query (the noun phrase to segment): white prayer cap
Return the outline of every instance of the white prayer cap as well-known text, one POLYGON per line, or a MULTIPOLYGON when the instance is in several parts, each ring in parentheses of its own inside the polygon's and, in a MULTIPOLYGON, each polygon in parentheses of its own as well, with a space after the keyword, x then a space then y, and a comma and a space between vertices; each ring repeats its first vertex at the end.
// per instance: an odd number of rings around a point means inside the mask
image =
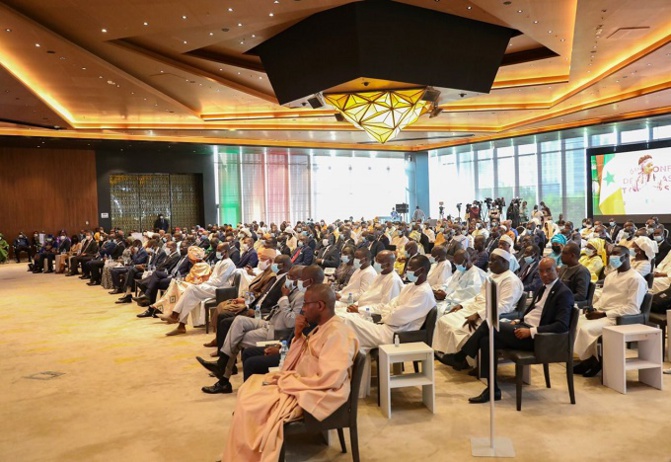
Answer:
POLYGON ((240 231, 240 233, 245 234, 247 237, 251 237, 251 231, 247 228, 241 228, 240 231))
POLYGON ((535 223, 538 226, 540 226, 541 222, 540 221, 537 217, 533 217, 531 221, 535 223))
POLYGON ((294 234, 293 233, 293 228, 289 226, 287 226, 286 228, 285 226, 284 233, 294 234))
POLYGON ((512 255, 508 252, 503 249, 499 248, 497 248, 492 251, 492 255, 496 255, 503 258, 507 261, 509 262, 512 257, 512 255))
POLYGON ((514 244, 514 242, 512 238, 506 234, 505 234, 500 237, 500 241, 502 241, 506 242, 511 246, 515 245, 514 244))
POLYGON ((509 229, 504 225, 500 225, 500 228, 505 232, 509 229))
POLYGON ((658 250, 657 242, 652 240, 645 236, 640 236, 634 239, 634 243, 645 253, 646 257, 650 260, 655 257, 658 250))

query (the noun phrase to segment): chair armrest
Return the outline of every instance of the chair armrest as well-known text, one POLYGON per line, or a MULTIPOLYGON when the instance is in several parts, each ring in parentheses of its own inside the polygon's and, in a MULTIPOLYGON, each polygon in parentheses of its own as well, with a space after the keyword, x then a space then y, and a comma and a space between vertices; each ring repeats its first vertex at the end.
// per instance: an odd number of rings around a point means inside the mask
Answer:
POLYGON ((215 296, 217 305, 222 302, 226 300, 232 299, 237 297, 237 289, 234 287, 220 287, 215 290, 215 296))
POLYGON ((521 319, 521 313, 517 311, 513 311, 513 312, 501 314, 499 317, 500 319, 517 320, 521 319))
POLYGON ((616 324, 619 325, 643 324, 645 324, 645 315, 641 313, 639 314, 626 315, 616 318, 616 324))
POLYGON ((555 333, 537 333, 534 338, 534 353, 539 362, 544 363, 566 361, 570 350, 569 339, 569 332, 559 334, 555 333))

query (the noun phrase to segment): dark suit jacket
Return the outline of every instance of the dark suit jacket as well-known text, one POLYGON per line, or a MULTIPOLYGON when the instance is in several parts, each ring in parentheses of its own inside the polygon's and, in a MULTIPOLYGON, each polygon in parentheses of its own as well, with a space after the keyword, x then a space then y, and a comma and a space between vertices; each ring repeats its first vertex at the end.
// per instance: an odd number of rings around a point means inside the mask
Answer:
POLYGON ((538 269, 539 261, 535 261, 528 265, 523 259, 521 265, 517 273, 523 283, 525 292, 533 291, 534 292, 539 289, 542 285, 542 283, 538 269), (529 268, 529 272, 523 277, 527 271, 527 268, 529 268))
POLYGON ((297 247, 291 257, 294 265, 303 265, 308 266, 312 264, 314 260, 314 252, 311 247, 307 246, 297 247), (296 259, 294 261, 294 256, 296 259), (296 253, 298 256, 296 257, 296 253))
POLYGON ((282 295, 281 289, 284 285, 286 278, 286 273, 278 275, 276 281, 273 285, 268 292, 261 305, 261 311, 264 313, 268 313, 278 302, 282 295))
MULTIPOLYGON (((568 287, 558 280, 553 286, 546 300, 539 325, 537 328, 537 333, 564 333, 568 331, 570 322, 571 311, 574 304, 574 299, 573 295, 568 287)), ((532 303, 525 312, 525 317, 533 309, 540 298, 540 288, 534 295, 532 303)))
POLYGON ((613 227, 612 227, 608 226, 606 226, 606 232, 613 242, 614 242, 619 232, 621 231, 622 227, 621 227, 617 225, 613 227))
POLYGON ((93 240, 92 240, 82 246, 82 248, 81 256, 94 256, 98 251, 98 245, 97 241, 93 240))
POLYGON ((239 249, 235 246, 234 245, 230 247, 229 258, 233 261, 236 266, 237 268, 240 261, 240 253, 239 249))
POLYGON ((254 269, 258 263, 258 256, 256 250, 250 249, 242 255, 238 264, 235 266, 239 268, 243 268, 246 266, 250 266, 254 269))
POLYGON ((162 262, 156 266, 155 272, 162 277, 167 277, 171 272, 180 260, 181 256, 179 252, 175 252, 168 257, 166 253, 166 258, 162 262))
POLYGON ((340 253, 338 247, 335 245, 331 245, 319 250, 317 253, 317 258, 323 259, 323 262, 321 264, 322 267, 327 268, 325 267, 337 268, 340 262, 340 253))
POLYGON ((380 240, 375 240, 371 242, 373 243, 368 243, 368 247, 371 253, 373 259, 375 258, 378 253, 386 249, 385 243, 380 240))
POLYGON ((659 250, 657 254, 656 253, 655 261, 658 266, 664 259, 668 254, 671 249, 671 245, 666 239, 659 244, 659 250))
POLYGON ((158 252, 153 254, 150 258, 148 264, 154 268, 158 268, 166 259, 168 255, 167 254, 162 248, 158 252))
POLYGON ((390 243, 390 241, 386 234, 382 234, 378 239, 377 241, 382 243, 384 245, 384 249, 389 249, 390 243))
POLYGON ((574 296, 575 302, 587 300, 588 287, 591 280, 591 276, 589 270, 579 263, 575 269, 567 266, 563 266, 559 269, 558 274, 561 281, 567 286, 574 296), (568 276, 565 275, 569 272, 568 276))

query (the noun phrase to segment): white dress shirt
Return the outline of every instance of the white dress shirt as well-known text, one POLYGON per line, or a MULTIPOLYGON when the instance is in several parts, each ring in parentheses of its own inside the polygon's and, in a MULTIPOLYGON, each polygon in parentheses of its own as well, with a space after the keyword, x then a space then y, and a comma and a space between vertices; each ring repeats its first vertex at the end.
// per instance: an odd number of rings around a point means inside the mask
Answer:
POLYGON ((540 322, 545 305, 551 289, 558 280, 558 278, 548 284, 544 285, 545 290, 542 296, 535 304, 534 308, 528 313, 524 316, 523 321, 527 325, 531 326, 530 330, 532 339, 534 338, 537 332, 537 328, 540 324, 540 322))
POLYGON ((445 261, 437 262, 431 265, 431 268, 427 277, 427 280, 432 288, 437 289, 443 286, 452 275, 452 265, 450 261, 446 260, 445 261))
POLYGON ((392 270, 389 274, 378 274, 368 289, 361 296, 358 301, 358 306, 367 306, 377 304, 386 304, 399 295, 404 285, 402 280, 396 271, 392 270))
POLYGON ((350 293, 351 293, 355 302, 360 298, 363 293, 365 293, 373 282, 377 274, 374 268, 370 265, 364 269, 359 268, 354 271, 349 280, 347 285, 339 292, 341 299, 347 301, 350 293))

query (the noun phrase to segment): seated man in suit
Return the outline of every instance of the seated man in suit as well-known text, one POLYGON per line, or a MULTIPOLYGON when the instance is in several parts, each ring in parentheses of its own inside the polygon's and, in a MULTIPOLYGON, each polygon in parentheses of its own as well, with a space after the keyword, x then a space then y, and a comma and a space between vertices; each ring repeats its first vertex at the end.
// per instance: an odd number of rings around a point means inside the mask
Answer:
MULTIPOLYGON (((147 306, 152 307, 156 301, 159 290, 167 290, 173 278, 185 278, 189 273, 194 264, 198 261, 195 255, 189 255, 189 241, 182 241, 180 248, 180 252, 181 258, 176 262, 171 270, 157 270, 148 278, 140 282, 140 287, 144 290, 144 294, 137 302, 143 306, 147 306)), ((118 303, 126 303, 123 296, 118 303)))
POLYGON ((363 311, 361 307, 353 306, 348 306, 348 312, 357 314, 347 314, 343 315, 347 324, 353 328, 360 342, 361 351, 366 352, 383 344, 391 344, 395 333, 421 329, 428 313, 436 304, 431 287, 426 280, 430 269, 430 263, 427 257, 419 255, 409 260, 407 268, 407 277, 410 283, 405 285, 398 296, 387 304, 381 305, 374 305, 375 313, 382 315, 381 324, 376 324, 371 320, 362 318, 358 313, 363 311))
POLYGON ((258 263, 258 258, 257 251, 253 248, 254 242, 251 237, 247 237, 242 240, 240 261, 236 265, 237 268, 255 268, 258 263))
POLYGON ((78 255, 70 258, 70 268, 67 276, 75 276, 78 272, 78 266, 94 258, 95 255, 98 251, 98 242, 93 238, 93 234, 89 229, 85 233, 85 237, 81 244, 78 255))
POLYGON ((658 251, 655 257, 655 262, 658 264, 664 260, 669 253, 671 249, 671 245, 665 237, 665 229, 660 225, 654 229, 653 234, 651 237, 658 245, 658 251))
MULTIPOLYGON (((534 351, 534 339, 537 333, 564 333, 568 331, 570 322, 571 311, 574 301, 571 291, 558 279, 556 263, 552 258, 545 258, 540 262, 539 269, 543 286, 535 292, 532 303, 526 311, 521 320, 508 323, 500 322, 498 331, 494 330, 494 349, 512 349, 530 351, 534 351)), ((459 370, 469 367, 465 357, 475 358, 479 353, 482 367, 483 376, 488 377, 489 367, 489 327, 487 323, 482 323, 458 353, 445 355, 441 358, 441 362, 459 370)), ((477 397, 469 398, 469 403, 484 403, 490 401, 489 386, 477 397)), ((497 358, 495 353, 494 360, 495 400, 501 400, 501 392, 496 382, 497 358)))
MULTIPOLYGON (((486 285, 482 284, 479 294, 474 298, 453 307, 443 316, 439 318, 434 335, 433 344, 433 349, 447 354, 456 352, 465 343, 485 317, 486 307, 486 285)), ((524 289, 521 280, 509 269, 510 261, 515 258, 503 249, 495 249, 490 256, 489 265, 491 273, 491 277, 497 284, 496 288, 497 292, 498 312, 502 314, 514 311, 520 298, 524 295, 524 289)))
POLYGON ((574 367, 574 372, 581 374, 586 377, 593 377, 601 371, 601 362, 597 355, 597 343, 604 327, 616 325, 616 319, 621 316, 640 313, 640 308, 644 297, 647 291, 647 284, 644 278, 635 270, 631 266, 629 248, 617 244, 613 249, 609 258, 609 265, 613 270, 606 276, 601 296, 594 304, 593 310, 586 310, 585 314, 580 316, 576 334, 574 351, 582 362, 574 367))
POLYGON ((335 243, 335 237, 331 234, 325 233, 322 238, 322 246, 316 253, 315 263, 323 268, 337 268, 340 263, 340 251, 338 247, 335 243))
POLYGON ((126 247, 123 230, 116 230, 113 241, 110 235, 110 242, 114 243, 105 249, 102 249, 106 246, 102 246, 99 253, 100 253, 101 258, 92 260, 83 265, 83 270, 88 269, 90 276, 90 281, 88 285, 101 285, 103 268, 104 268, 106 260, 110 260, 115 261, 120 259, 126 247))
POLYGON ((561 252, 561 260, 563 264, 558 271, 559 278, 573 293, 575 302, 587 301, 588 289, 591 277, 590 271, 585 267, 579 263, 580 253, 580 249, 577 244, 572 242, 565 245, 561 252))
POLYGON ((540 255, 540 248, 536 245, 529 245, 524 248, 523 262, 517 273, 523 284, 525 292, 535 292, 542 284, 538 270, 540 255))
POLYGON ((297 247, 293 252, 291 256, 291 260, 294 265, 308 266, 312 264, 314 259, 314 252, 311 247, 307 243, 308 239, 307 236, 300 235, 297 240, 297 247))

